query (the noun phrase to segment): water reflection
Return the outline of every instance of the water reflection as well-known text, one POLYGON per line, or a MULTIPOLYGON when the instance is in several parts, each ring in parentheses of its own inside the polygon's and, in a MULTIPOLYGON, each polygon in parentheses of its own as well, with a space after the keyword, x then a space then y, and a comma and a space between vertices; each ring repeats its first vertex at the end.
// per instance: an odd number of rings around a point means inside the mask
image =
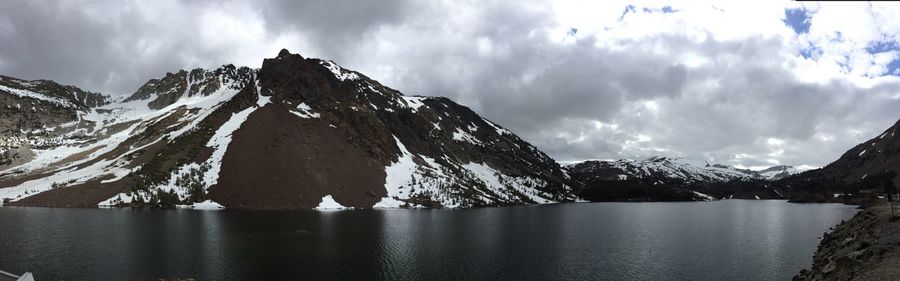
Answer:
POLYGON ((854 214, 852 207, 832 204, 791 204, 779 201, 747 201, 735 200, 709 203, 623 203, 577 204, 460 210, 364 210, 322 213, 310 211, 249 211, 135 210, 0 208, 0 268, 17 272, 34 271, 38 278, 48 280, 84 280, 190 278, 202 280, 295 280, 299 279, 402 280, 493 279, 534 280, 742 280, 787 279, 808 264, 823 230, 854 214))

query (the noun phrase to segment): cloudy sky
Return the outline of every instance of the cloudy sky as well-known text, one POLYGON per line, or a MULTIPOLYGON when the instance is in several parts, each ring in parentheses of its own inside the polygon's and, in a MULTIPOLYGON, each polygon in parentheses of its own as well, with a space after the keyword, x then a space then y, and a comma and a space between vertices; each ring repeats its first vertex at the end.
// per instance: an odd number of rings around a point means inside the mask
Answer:
POLYGON ((48 79, 110 94, 128 94, 149 79, 184 68, 211 67, 231 63, 259 68, 263 58, 275 56, 282 47, 305 56, 331 59, 408 94, 450 97, 515 132, 559 160, 638 158, 661 155, 747 167, 781 164, 823 166, 857 143, 878 135, 900 117, 900 5, 891 3, 816 3, 737 1, 731 3, 696 1, 675 2, 563 1, 419 1, 415 0, 333 1, 33 1, 0 1, 0 74, 29 79, 48 79))

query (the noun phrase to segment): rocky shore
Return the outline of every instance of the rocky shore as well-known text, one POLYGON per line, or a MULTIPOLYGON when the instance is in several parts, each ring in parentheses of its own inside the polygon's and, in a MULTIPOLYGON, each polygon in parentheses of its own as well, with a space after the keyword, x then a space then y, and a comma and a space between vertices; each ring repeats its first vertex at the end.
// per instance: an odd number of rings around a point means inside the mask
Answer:
POLYGON ((848 221, 844 221, 824 234, 823 238, 816 251, 811 269, 804 269, 792 280, 900 280, 900 247, 900 209, 896 210, 896 214, 892 216, 889 204, 883 203, 868 208, 860 212, 848 221))

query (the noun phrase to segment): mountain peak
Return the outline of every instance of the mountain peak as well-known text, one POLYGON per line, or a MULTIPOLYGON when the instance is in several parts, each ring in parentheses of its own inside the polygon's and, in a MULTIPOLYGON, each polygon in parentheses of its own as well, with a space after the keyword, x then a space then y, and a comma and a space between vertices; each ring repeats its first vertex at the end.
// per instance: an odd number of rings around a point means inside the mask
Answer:
POLYGON ((278 54, 276 58, 277 59, 283 59, 293 57, 291 56, 296 56, 302 59, 303 57, 298 54, 292 54, 289 50, 285 49, 281 49, 278 54))

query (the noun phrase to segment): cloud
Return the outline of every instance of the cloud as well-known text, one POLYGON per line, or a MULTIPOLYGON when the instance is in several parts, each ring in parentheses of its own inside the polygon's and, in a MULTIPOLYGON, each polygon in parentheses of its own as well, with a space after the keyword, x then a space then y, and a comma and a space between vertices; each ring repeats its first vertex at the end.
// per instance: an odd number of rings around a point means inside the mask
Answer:
POLYGON ((900 9, 878 4, 770 2, 757 3, 696 1, 678 3, 607 1, 588 3, 580 1, 422 1, 396 0, 361 3, 354 1, 213 1, 84 1, 48 2, 18 1, 0 2, 0 73, 30 79, 45 78, 109 93, 130 93, 148 79, 183 68, 212 67, 229 63, 258 67, 263 59, 285 47, 306 56, 329 58, 409 94, 448 96, 510 129, 559 160, 638 158, 661 155, 744 166, 764 166, 772 163, 823 166, 847 149, 880 133, 898 118, 899 67, 900 9))

